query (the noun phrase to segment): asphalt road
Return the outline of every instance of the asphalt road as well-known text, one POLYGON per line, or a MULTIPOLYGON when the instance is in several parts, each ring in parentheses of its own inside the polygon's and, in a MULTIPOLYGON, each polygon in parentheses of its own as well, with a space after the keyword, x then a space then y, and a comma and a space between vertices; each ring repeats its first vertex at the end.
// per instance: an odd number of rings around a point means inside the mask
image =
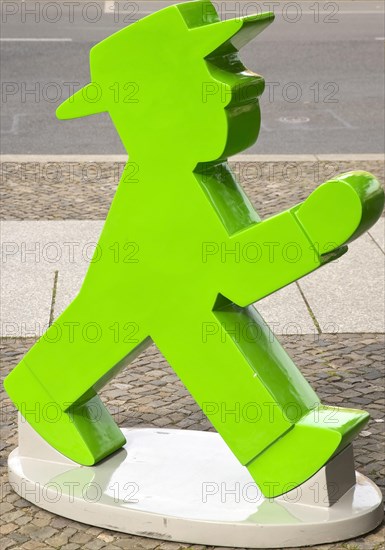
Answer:
MULTIPOLYGON (((248 67, 264 76, 268 85, 261 101, 262 127, 258 142, 248 152, 264 154, 331 153, 380 153, 384 151, 384 7, 380 1, 347 1, 337 2, 275 2, 276 21, 242 51, 242 59, 248 67)), ((107 114, 69 121, 58 121, 55 117, 56 106, 70 95, 70 82, 77 89, 89 81, 88 53, 93 45, 114 32, 166 4, 168 2, 86 2, 2 2, 2 19, 1 58, 2 63, 1 132, 1 152, 7 154, 117 154, 125 152, 107 114)), ((267 2, 242 2, 217 2, 223 18, 270 9, 267 2)))

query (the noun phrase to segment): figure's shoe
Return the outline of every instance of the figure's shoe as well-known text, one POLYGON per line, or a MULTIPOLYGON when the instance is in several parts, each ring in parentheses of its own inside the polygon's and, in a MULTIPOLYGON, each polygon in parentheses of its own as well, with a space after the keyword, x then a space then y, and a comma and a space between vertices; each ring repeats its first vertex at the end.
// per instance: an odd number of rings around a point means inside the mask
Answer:
POLYGON ((301 484, 311 477, 329 461, 331 457, 337 454, 350 443, 369 420, 369 414, 364 411, 334 407, 320 406, 310 411, 285 434, 249 463, 246 467, 264 495, 269 498, 276 497, 293 489, 301 484))
MULTIPOLYGON (((50 395, 48 390, 41 384, 23 360, 13 369, 4 382, 6 391, 22 415, 37 432, 53 447, 67 457, 80 464, 88 466, 93 465, 123 446, 126 441, 121 431, 96 393, 91 392, 80 402, 74 404, 66 403, 59 403, 50 395)), ((70 379, 67 384, 72 384, 70 379)))

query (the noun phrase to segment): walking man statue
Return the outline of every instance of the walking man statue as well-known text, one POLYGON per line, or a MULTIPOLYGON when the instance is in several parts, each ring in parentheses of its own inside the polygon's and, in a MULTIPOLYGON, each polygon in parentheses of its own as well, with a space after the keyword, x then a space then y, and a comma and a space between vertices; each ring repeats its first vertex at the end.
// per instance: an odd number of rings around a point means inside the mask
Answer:
POLYGON ((364 411, 324 406, 251 304, 344 254, 348 243, 367 230, 379 217, 384 203, 383 192, 375 178, 366 172, 353 172, 336 177, 320 186, 303 202, 262 222, 227 165, 227 158, 255 143, 260 125, 259 97, 264 89, 264 78, 245 69, 237 52, 274 20, 271 12, 221 22, 210 1, 200 0, 169 6, 117 32, 90 50, 91 82, 58 107, 58 118, 67 119, 108 112, 130 157, 111 205, 96 251, 79 294, 8 376, 4 384, 10 397, 33 428, 53 447, 79 464, 93 465, 121 447, 126 441, 98 395, 99 390, 153 341, 241 463, 246 467, 265 495, 274 497, 302 484, 354 438, 369 419, 364 411), (53 403, 59 412, 53 422, 43 411, 53 403))

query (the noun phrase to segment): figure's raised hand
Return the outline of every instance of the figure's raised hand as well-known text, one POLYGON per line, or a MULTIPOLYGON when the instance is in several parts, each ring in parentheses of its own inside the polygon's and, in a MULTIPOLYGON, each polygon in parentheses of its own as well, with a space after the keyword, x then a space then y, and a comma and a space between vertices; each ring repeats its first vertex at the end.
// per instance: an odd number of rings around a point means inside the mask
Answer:
POLYGON ((321 254, 327 254, 357 238, 371 227, 380 217, 384 204, 384 192, 380 184, 372 174, 362 171, 355 171, 346 173, 326 182, 320 186, 302 203, 294 211, 295 215, 313 244, 316 245, 321 254))

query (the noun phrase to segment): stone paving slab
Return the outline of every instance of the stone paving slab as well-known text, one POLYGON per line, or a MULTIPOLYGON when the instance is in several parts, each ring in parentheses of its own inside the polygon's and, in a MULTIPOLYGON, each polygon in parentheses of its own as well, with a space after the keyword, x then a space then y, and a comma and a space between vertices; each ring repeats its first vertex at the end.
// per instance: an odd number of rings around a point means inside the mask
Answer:
POLYGON ((383 253, 369 235, 365 234, 349 245, 349 249, 347 253, 337 260, 316 271, 300 280, 299 284, 313 313, 319 324, 321 331, 333 333, 338 332, 348 333, 361 332, 384 332, 384 318, 385 290, 384 286, 385 274, 385 258, 383 253))
POLYGON ((57 275, 57 282, 53 307, 53 320, 55 320, 66 308, 73 300, 79 292, 87 270, 87 266, 77 267, 77 265, 74 269, 68 270, 60 270, 57 275))
POLYGON ((77 294, 89 264, 103 224, 101 221, 74 222, 66 221, 30 221, 24 222, 16 221, 0 222, 2 256, 1 261, 3 275, 1 289, 2 298, 1 317, 1 336, 22 336, 42 335, 49 324, 70 302, 77 294))
POLYGON ((385 227, 384 218, 381 218, 377 223, 377 224, 370 229, 369 234, 382 250, 385 254, 385 227))
MULTIPOLYGON (((357 469, 372 479, 384 490, 385 486, 384 422, 384 336, 368 334, 329 334, 325 335, 284 336, 279 339, 322 399, 324 404, 366 409, 372 414, 369 424, 354 443, 357 469)), ((3 536, 1 549, 48 550, 52 549, 71 550, 127 549, 132 550, 225 550, 217 548, 168 542, 132 536, 94 527, 56 516, 32 505, 14 493, 7 482, 6 462, 8 454, 17 445, 17 413, 2 390, 2 406, 1 413, 2 445, 1 477, 2 485, 2 514, 0 532, 3 536)), ((101 395, 120 427, 146 426, 202 430, 213 430, 212 426, 155 347, 151 346, 127 368, 102 390, 101 395)), ((347 542, 313 547, 313 550, 379 550, 384 548, 384 526, 367 535, 347 542)), ((1 341, 1 373, 4 377, 28 350, 35 340, 6 338, 1 341)))
POLYGON ((44 220, 38 221, 1 221, 0 226, 2 250, 2 261, 10 268, 18 269, 36 267, 55 270, 87 267, 91 259, 103 225, 103 221, 89 220, 85 221, 65 220, 48 221, 44 220))
POLYGON ((278 335, 299 334, 317 334, 317 326, 312 317, 297 284, 293 283, 254 304, 255 307, 273 332, 278 335))
POLYGON ((48 328, 50 319, 52 299, 52 291, 54 280, 54 273, 49 270, 45 270, 38 267, 15 270, 5 264, 1 268, 0 312, 1 334, 16 337, 39 336, 48 328))

